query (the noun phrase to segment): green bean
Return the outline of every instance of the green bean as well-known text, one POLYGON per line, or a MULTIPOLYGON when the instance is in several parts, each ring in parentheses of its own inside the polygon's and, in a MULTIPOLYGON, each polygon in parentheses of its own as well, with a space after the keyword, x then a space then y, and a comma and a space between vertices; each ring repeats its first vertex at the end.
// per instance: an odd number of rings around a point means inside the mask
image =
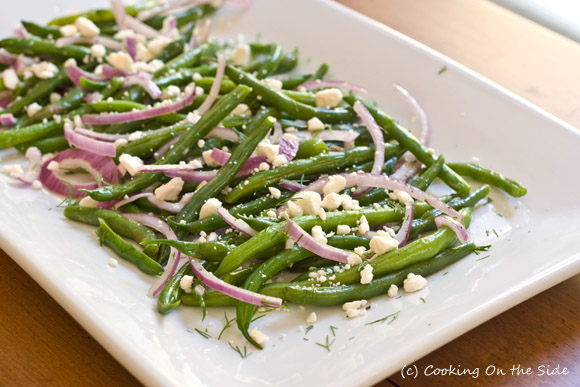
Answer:
MULTIPOLYGON (((97 9, 71 15, 68 15, 51 20, 48 24, 50 26, 62 26, 66 25, 73 24, 77 18, 83 16, 96 23, 111 22, 115 21, 114 15, 111 9, 97 9)), ((147 7, 147 3, 151 7, 151 3, 144 2, 139 4, 133 5, 125 6, 125 11, 131 16, 136 16, 139 11, 143 9, 143 6, 147 7)))
MULTIPOLYGON (((225 201, 229 203, 233 203, 253 193, 263 189, 277 182, 282 178, 289 179, 302 176, 305 172, 312 175, 332 172, 338 169, 372 160, 374 156, 374 148, 358 147, 340 152, 331 152, 307 159, 298 159, 274 169, 258 172, 250 177, 242 183, 233 188, 231 192, 226 195, 225 201)), ((391 144, 385 144, 385 156, 388 158, 399 152, 399 148, 391 144)))
POLYGON ((46 55, 61 60, 65 60, 72 57, 78 61, 82 61, 86 57, 90 58, 91 54, 90 49, 86 47, 77 45, 66 45, 58 48, 52 41, 27 38, 7 38, 0 41, 0 48, 3 48, 12 53, 17 54, 23 54, 31 56, 46 55))
POLYGON ((41 25, 31 22, 25 21, 21 21, 22 24, 26 30, 28 32, 33 35, 37 36, 41 38, 47 38, 56 39, 62 37, 62 34, 59 29, 54 27, 41 25))
POLYGON ((308 81, 312 81, 321 79, 325 76, 329 69, 329 65, 325 63, 322 63, 317 70, 308 80, 308 81))
POLYGON ((167 63, 160 69, 154 74, 154 79, 172 70, 177 70, 181 68, 188 67, 193 67, 199 65, 201 61, 202 57, 211 56, 215 53, 215 46, 208 43, 204 43, 196 47, 192 50, 184 52, 167 63))
POLYGON ((54 121, 50 121, 46 123, 40 123, 4 132, 0 132, 0 149, 7 148, 19 145, 57 134, 62 133, 64 122, 58 123, 54 121))
MULTIPOLYGON (((388 132, 400 145, 412 153, 420 161, 428 167, 437 160, 432 153, 424 146, 407 130, 380 110, 368 103, 361 100, 375 119, 378 125, 388 132)), ((439 177, 450 187, 456 191, 460 195, 465 195, 470 191, 470 187, 468 183, 444 163, 440 172, 439 177)), ((344 100, 353 105, 357 98, 345 95, 344 100)))
POLYGON ((239 214, 234 216, 244 221, 253 229, 257 231, 260 231, 273 225, 280 223, 281 220, 277 218, 255 217, 244 216, 239 214))
POLYGON ((242 168, 244 164, 254 151, 259 143, 266 135, 275 122, 275 118, 269 117, 273 112, 269 109, 263 109, 256 114, 250 123, 247 130, 248 138, 235 148, 225 165, 220 168, 215 177, 208 183, 194 193, 192 197, 184 206, 176 217, 176 221, 191 221, 198 218, 200 209, 206 201, 221 192, 224 188, 228 186, 242 168))
POLYGON ((192 76, 197 73, 203 76, 215 76, 216 72, 216 66, 213 64, 209 65, 203 65, 193 68, 182 68, 172 74, 165 75, 162 77, 155 80, 155 84, 160 88, 164 88, 170 85, 181 85, 190 83, 192 80, 192 76))
POLYGON ((104 89, 108 84, 108 82, 101 82, 90 80, 84 77, 81 77, 79 82, 82 88, 89 91, 100 91, 104 89))
POLYGON ((39 80, 36 76, 33 76, 28 79, 19 82, 12 92, 12 98, 14 99, 22 96, 26 94, 39 80))
POLYGON ((507 193, 514 197, 519 197, 523 196, 527 193, 527 189, 517 182, 497 172, 489 170, 477 165, 469 163, 447 163, 448 166, 460 175, 471 177, 481 182, 489 184, 501 189, 507 193))
POLYGON ((294 89, 311 79, 312 75, 313 74, 299 74, 297 75, 289 76, 283 79, 281 79, 282 83, 282 88, 286 90, 289 90, 294 89))
MULTIPOLYGON (((230 214, 237 216, 241 214, 250 215, 255 215, 266 209, 274 207, 291 197, 291 194, 287 193, 282 193, 279 199, 274 198, 269 195, 264 196, 249 202, 240 204, 229 209, 230 214)), ((227 227, 227 223, 222 218, 217 215, 211 215, 211 216, 191 222, 180 223, 168 218, 169 223, 174 228, 180 229, 194 233, 199 233, 202 231, 208 232, 216 230, 223 227, 227 227)))
MULTIPOLYGON (((320 287, 304 286, 288 284, 282 291, 283 296, 286 301, 301 304, 326 305, 335 305, 362 299, 368 299, 386 293, 391 285, 395 285, 399 287, 403 287, 403 283, 407 276, 411 273, 425 277, 439 271, 475 251, 477 246, 472 242, 466 242, 441 252, 431 259, 410 265, 385 275, 379 278, 373 279, 370 283, 365 285, 359 284, 331 287, 320 287)), ((263 293, 267 294, 268 292, 265 288, 263 293)))
POLYGON ((26 106, 47 96, 57 88, 71 82, 66 74, 66 70, 63 69, 57 73, 54 77, 39 81, 25 96, 20 99, 15 100, 2 112, 5 113, 18 114, 26 106))
POLYGON ((155 58, 164 62, 164 63, 169 61, 173 59, 179 55, 183 53, 185 45, 184 39, 178 39, 168 44, 165 48, 162 53, 155 58))
POLYGON ((276 71, 279 66, 281 61, 283 57, 282 48, 280 45, 273 45, 269 55, 266 59, 261 65, 257 71, 257 76, 256 74, 257 79, 263 79, 276 71))
POLYGON ((226 68, 226 75, 233 81, 238 84, 245 84, 253 89, 253 93, 265 106, 272 106, 283 112, 291 114, 297 118, 307 120, 311 118, 316 117, 326 123, 343 122, 348 122, 353 121, 356 117, 351 110, 339 108, 333 110, 320 108, 315 108, 296 101, 285 95, 281 92, 271 89, 252 75, 229 65, 226 68))
POLYGON ((160 239, 156 239, 154 240, 146 240, 140 243, 143 245, 164 244, 175 248, 185 254, 194 257, 200 258, 206 261, 213 262, 219 262, 232 250, 225 242, 187 242, 174 240, 160 239))
MULTIPOLYGON (((156 164, 170 164, 178 162, 189 152, 191 144, 195 144, 198 140, 202 138, 211 130, 237 106, 251 91, 247 86, 239 86, 222 99, 216 102, 208 113, 204 114, 199 121, 186 131, 180 139, 156 164)), ((92 199, 99 201, 108 201, 120 198, 127 194, 131 194, 149 186, 158 180, 163 175, 159 173, 146 173, 138 176, 128 182, 113 186, 106 186, 87 192, 92 199)))
POLYGON ((157 309, 159 313, 166 314, 177 307, 181 302, 181 298, 185 291, 180 287, 180 282, 184 275, 193 275, 191 268, 189 264, 185 264, 178 270, 176 274, 171 277, 160 292, 157 298, 157 309))
POLYGON ((81 88, 73 88, 58 101, 52 104, 45 106, 26 121, 27 126, 33 123, 42 121, 44 119, 51 119, 56 114, 63 114, 79 106, 84 102, 84 98, 86 94, 81 88))
POLYGON ((320 154, 329 152, 329 149, 325 142, 319 139, 315 138, 310 138, 310 139, 300 142, 298 151, 296 155, 296 159, 303 159, 312 157, 316 156, 320 154))
MULTIPOLYGON (((364 215, 370 225, 378 225, 401 220, 404 212, 402 208, 397 208, 364 209, 357 211, 342 211, 328 212, 326 215, 326 220, 322 221, 319 216, 306 216, 294 218, 293 221, 303 228, 308 230, 319 224, 324 229, 334 229, 340 224, 355 226, 357 221, 364 215)), ((286 237, 282 232, 286 223, 282 222, 263 230, 246 242, 232 250, 223 260, 215 273, 218 277, 236 269, 259 252, 277 245, 283 242, 286 237)))
POLYGON ((35 147, 39 149, 42 154, 53 153, 59 152, 65 149, 69 148, 69 144, 64 136, 57 136, 42 139, 18 145, 15 146, 19 151, 23 153, 30 147, 35 147))
MULTIPOLYGON (((129 219, 114 211, 82 206, 71 205, 64 208, 64 215, 68 218, 72 220, 97 226, 99 225, 99 218, 105 220, 108 224, 116 233, 134 240, 139 243, 147 240, 156 239, 155 233, 148 228, 130 219, 129 219)), ((148 256, 153 257, 157 255, 158 249, 158 245, 149 245, 144 250, 148 256)))
POLYGON ((298 64, 298 49, 294 49, 293 51, 284 54, 277 68, 273 73, 277 74, 281 74, 289 72, 296 68, 298 64))
POLYGON ((98 218, 99 226, 97 232, 101 245, 105 245, 115 252, 119 257, 132 263, 144 273, 152 275, 159 275, 163 273, 163 267, 158 263, 126 241, 117 234, 111 228, 102 218, 98 218))
POLYGON ((422 173, 410 183, 410 185, 424 191, 427 189, 439 174, 445 162, 443 155, 440 155, 434 163, 430 166, 422 173))

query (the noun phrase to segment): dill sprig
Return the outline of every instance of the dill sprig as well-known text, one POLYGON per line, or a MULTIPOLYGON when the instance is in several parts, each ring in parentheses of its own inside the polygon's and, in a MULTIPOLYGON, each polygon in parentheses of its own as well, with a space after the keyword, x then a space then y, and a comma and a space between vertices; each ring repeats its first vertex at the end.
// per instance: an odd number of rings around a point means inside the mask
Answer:
POLYGON ((332 339, 332 341, 329 341, 329 336, 327 335, 326 337, 325 344, 319 343, 320 342, 316 342, 314 343, 321 347, 326 349, 329 353, 331 351, 330 348, 334 343, 336 339, 337 338, 332 339))
POLYGON ((386 321, 387 325, 389 325, 398 318, 400 311, 398 311, 394 313, 389 315, 382 318, 369 323, 364 324, 366 325, 372 325, 378 323, 385 323, 386 321))

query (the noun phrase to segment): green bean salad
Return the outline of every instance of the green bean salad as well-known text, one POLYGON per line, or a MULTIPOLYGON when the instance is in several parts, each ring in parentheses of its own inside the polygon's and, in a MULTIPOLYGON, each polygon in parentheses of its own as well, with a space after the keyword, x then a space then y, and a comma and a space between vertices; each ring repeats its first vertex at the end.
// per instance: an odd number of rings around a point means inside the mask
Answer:
MULTIPOLYGON (((271 43, 215 40, 211 36, 212 18, 219 5, 216 1, 149 1, 125 7, 121 0, 111 0, 111 8, 61 17, 43 25, 24 20, 12 37, 0 40, 0 149, 13 147, 27 156, 28 165, 4 165, 2 170, 20 184, 60 195, 66 218, 95 226, 100 243, 153 279, 149 295, 156 298, 158 312, 165 315, 181 305, 199 308, 203 319, 209 307, 224 306, 235 308, 237 327, 248 342, 261 350, 269 338, 251 325, 258 311, 283 308, 288 304, 341 305, 346 318, 365 316, 368 299, 381 295, 396 297, 401 287, 408 294, 425 288, 428 276, 487 246, 475 246, 468 233, 472 209, 488 197, 492 185, 517 198, 526 194, 526 189, 511 179, 473 163, 451 163, 429 146, 431 130, 427 113, 402 85, 393 86, 418 120, 414 135, 374 104, 364 88, 344 80, 325 79, 330 66, 322 63, 314 73, 298 73, 299 52, 271 43), (429 189, 436 179, 449 187, 450 194, 436 197, 429 189), (463 177, 483 183, 473 188, 463 177)), ((317 321, 315 311, 306 319, 309 325, 317 321)), ((251 7, 251 3, 236 1, 234 6, 251 7)))

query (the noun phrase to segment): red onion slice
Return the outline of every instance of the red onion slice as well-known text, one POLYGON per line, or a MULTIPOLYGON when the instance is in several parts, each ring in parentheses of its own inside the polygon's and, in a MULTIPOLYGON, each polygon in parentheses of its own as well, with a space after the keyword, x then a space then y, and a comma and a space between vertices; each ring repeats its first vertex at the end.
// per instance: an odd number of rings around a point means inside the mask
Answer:
POLYGON ((393 85, 394 89, 397 93, 403 97, 403 98, 416 114, 419 120, 421 129, 419 139, 422 144, 427 146, 429 144, 431 135, 431 130, 429 120, 427 115, 425 111, 411 94, 404 88, 400 85, 395 83, 393 85))
POLYGON ((298 192, 303 190, 306 189, 306 186, 302 184, 284 179, 279 180, 279 186, 287 190, 292 191, 298 192))
POLYGON ((138 199, 143 198, 147 198, 150 203, 160 210, 164 210, 171 213, 176 214, 180 212, 183 207, 184 203, 180 202, 175 203, 162 200, 157 198, 154 194, 149 192, 133 195, 116 203, 113 207, 117 209, 124 205, 128 204, 138 199))
MULTIPOLYGON (((149 291, 150 296, 155 297, 159 294, 167 282, 176 272, 180 262, 181 254, 177 249, 171 247, 169 260, 162 275, 158 278, 149 291)), ((165 235, 166 238, 172 240, 177 240, 177 237, 175 233, 168 225, 168 224, 154 216, 146 214, 134 213, 135 214, 125 213, 124 216, 139 223, 152 228, 165 235)))
POLYGON ((414 210, 412 201, 405 202, 405 215, 401 227, 394 237, 399 243, 398 247, 400 248, 406 245, 410 234, 414 214, 414 210))
POLYGON ((178 111, 190 105, 195 98, 195 84, 191 83, 187 88, 191 88, 192 90, 188 96, 170 105, 156 107, 144 110, 113 114, 108 113, 104 114, 87 114, 82 117, 83 123, 91 125, 107 125, 142 120, 178 111))
POLYGON ((383 168, 385 155, 384 148, 384 139, 382 131, 370 113, 360 101, 356 101, 353 108, 357 114, 361 119, 371 135, 375 148, 375 154, 374 161, 371 173, 376 174, 380 174, 383 168))
MULTIPOLYGON (((264 156, 254 156, 247 159, 243 166, 238 174, 243 173, 244 176, 250 173, 262 163, 268 159, 264 156)), ((210 157, 217 163, 221 166, 225 165, 231 156, 231 154, 216 148, 213 148, 210 157)))
POLYGON ((233 216, 226 208, 220 207, 217 211, 217 215, 221 217, 229 226, 238 231, 250 237, 255 235, 259 232, 255 230, 249 225, 244 221, 233 216))
POLYGON ((268 296, 253 292, 246 289, 240 288, 230 284, 220 279, 210 272, 206 270, 196 258, 190 257, 189 258, 190 265, 195 276, 199 279, 208 287, 236 299, 250 304, 272 308, 279 308, 282 304, 282 299, 275 297, 268 296))
POLYGON ((299 145, 299 140, 290 138, 288 135, 283 135, 280 141, 278 154, 284 156, 288 162, 292 161, 295 157, 298 151, 299 145))
POLYGON ((136 168, 137 172, 142 173, 157 173, 178 172, 192 172, 200 168, 200 166, 195 166, 191 164, 165 164, 163 165, 152 164, 148 165, 141 165, 136 168))
POLYGON ((16 124, 17 121, 13 115, 14 114, 6 113, 4 114, 0 114, 0 125, 5 126, 11 126, 15 124, 16 124))
POLYGON ((226 63, 225 56, 222 54, 218 54, 218 62, 216 71, 216 75, 213 82, 210 90, 206 99, 202 104, 197 110, 200 115, 205 114, 211 107, 217 98, 218 97, 222 81, 224 76, 226 63))
POLYGON ((83 169, 88 172, 96 179, 102 179, 105 183, 112 184, 116 184, 119 174, 117 167, 111 158, 99 155, 79 149, 68 149, 56 154, 52 159, 47 160, 42 164, 39 179, 48 190, 63 196, 70 196, 75 199, 84 197, 87 193, 80 191, 83 189, 89 190, 98 188, 100 184, 96 182, 81 184, 76 184, 68 182, 63 177, 48 169, 48 165, 53 161, 58 162, 61 168, 74 169, 83 169))
POLYGON ((0 51, 0 64, 11 66, 14 66, 17 62, 17 56, 6 51, 5 49, 1 48, 0 51))
POLYGON ((325 88, 339 88, 365 94, 367 93, 367 90, 364 88, 351 83, 342 81, 324 80, 316 80, 314 81, 306 82, 302 84, 295 89, 300 90, 313 90, 325 88))
POLYGON ((321 257, 347 264, 350 253, 340 249, 318 242, 309 234, 303 229, 295 223, 289 220, 284 227, 283 231, 290 239, 294 240, 297 244, 321 257))
POLYGON ((117 76, 124 76, 122 77, 129 75, 129 74, 121 70, 115 68, 107 64, 103 64, 102 67, 102 74, 106 79, 110 79, 117 76))
POLYGON ((455 220, 448 216, 442 215, 434 219, 436 225, 438 229, 444 226, 448 227, 455 232, 458 238, 461 242, 465 242, 469 239, 469 235, 466 229, 460 221, 455 220))
POLYGON ((55 46, 60 48, 68 45, 87 44, 100 44, 106 48, 113 51, 119 51, 123 49, 122 43, 113 39, 103 36, 86 37, 78 36, 74 36, 72 37, 61 37, 55 41, 55 46))
POLYGON ((416 161, 408 161, 404 162, 394 173, 390 175, 390 178, 402 182, 407 182, 410 178, 414 176, 420 171, 421 167, 421 163, 416 161))
POLYGON ((161 6, 155 7, 141 11, 137 15, 137 19, 143 21, 147 20, 163 12, 171 12, 176 9, 183 7, 192 8, 199 5, 210 2, 212 0, 175 0, 173 1, 167 1, 161 6))
POLYGON ((76 128, 74 131, 79 134, 92 138, 103 141, 114 142, 120 139, 126 139, 130 136, 127 134, 115 134, 95 132, 95 131, 83 128, 76 128))
POLYGON ((126 75, 123 85, 124 87, 136 84, 140 86, 154 99, 158 99, 162 97, 162 93, 159 87, 151 80, 143 76, 139 75, 126 75))
POLYGON ((33 183, 34 181, 38 179, 40 172, 42 160, 42 155, 39 149, 35 147, 29 147, 26 151, 25 155, 28 161, 28 165, 27 170, 21 173, 14 173, 10 174, 11 177, 16 179, 24 183, 29 184, 33 183))
POLYGON ((137 44, 136 40, 132 37, 127 37, 125 40, 126 51, 133 60, 134 62, 137 58, 137 44))
POLYGON ((101 82, 105 80, 104 78, 98 75, 86 71, 81 69, 75 65, 70 65, 67 70, 67 75, 69 78, 77 87, 82 88, 80 82, 80 78, 83 77, 87 79, 92 81, 101 82))
POLYGON ((116 148, 114 143, 99 140, 94 138, 88 137, 82 134, 78 133, 72 129, 71 125, 65 123, 64 130, 64 136, 69 143, 71 145, 83 150, 94 153, 101 156, 108 156, 112 157, 116 156, 116 148))
POLYGON ((206 138, 215 137, 219 137, 232 142, 237 143, 239 142, 239 138, 236 132, 233 130, 229 128, 221 127, 217 127, 213 129, 204 137, 206 138))

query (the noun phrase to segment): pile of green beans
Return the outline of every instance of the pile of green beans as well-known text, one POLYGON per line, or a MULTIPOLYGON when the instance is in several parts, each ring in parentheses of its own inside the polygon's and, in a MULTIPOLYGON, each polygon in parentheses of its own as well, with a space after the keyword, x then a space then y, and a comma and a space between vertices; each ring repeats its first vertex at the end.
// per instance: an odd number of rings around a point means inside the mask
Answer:
MULTIPOLYGON (((169 174, 148 172, 120 177, 118 182, 83 191, 87 198, 73 201, 64 208, 64 215, 71 220, 95 226, 99 241, 128 264, 149 275, 158 276, 164 273, 171 250, 199 260, 212 275, 227 284, 252 292, 280 298, 286 303, 332 305, 384 295, 392 285, 401 287, 409 273, 428 276, 480 249, 472 242, 459 243, 455 231, 448 227, 437 228, 435 219, 443 213, 422 200, 413 202, 414 215, 407 243, 380 255, 365 254, 363 262, 354 265, 329 261, 299 243, 291 243, 285 231, 288 214, 282 211, 302 194, 289 189, 289 181, 306 188, 322 176, 373 170, 376 153, 384 153, 383 175, 391 175, 409 152, 421 169, 406 184, 424 192, 439 180, 453 192, 438 199, 462 214, 462 224, 466 229, 472 220, 472 210, 483 202, 493 187, 519 198, 528 192, 521 184, 499 173, 475 164, 453 162, 435 153, 372 102, 351 94, 342 96, 336 107, 325 107, 318 104, 316 91, 297 90, 301 84, 325 78, 330 66, 322 63, 314 73, 296 72, 299 60, 297 48, 287 52, 277 43, 253 43, 248 46, 249 62, 241 65, 232 58, 218 71, 218 56, 232 51, 231 44, 211 40, 189 48, 198 21, 216 11, 213 6, 206 4, 177 12, 175 21, 181 35, 169 43, 155 59, 163 62, 151 76, 151 83, 162 91, 182 90, 194 81, 199 90, 193 103, 179 111, 133 122, 92 127, 98 134, 121 136, 112 160, 120 166, 123 154, 138 157, 147 165, 175 165, 204 160, 208 165, 207 152, 215 148, 230 152, 229 159, 217 167, 202 166, 204 171, 216 173, 208 182, 186 181, 177 193, 178 211, 155 205, 144 197, 123 205, 117 202, 136 194, 150 193, 172 180, 169 174), (281 146, 269 143, 279 129, 289 142, 297 130, 307 138, 296 145, 296 154, 280 166, 270 159, 245 176, 240 176, 243 166, 263 148, 281 146), (238 221, 246 223, 253 233, 237 232, 217 213, 199 218, 209 200, 218 200, 238 221), (352 108, 359 100, 378 124, 385 141, 384 149, 375 149, 374 138, 352 108), (320 120, 328 131, 352 131, 359 134, 353 145, 319 139, 310 126, 320 120), (152 214, 172 228, 166 235, 128 218, 127 213, 152 214), (189 119, 206 100, 222 69, 224 73, 214 105, 197 120, 189 119), (326 281, 315 281, 313 274, 332 265, 334 275, 326 281), (370 283, 361 284, 361 270, 370 264, 374 277, 370 283), (222 138, 211 133, 216 128, 229 130, 235 137, 222 138), (292 280, 277 281, 289 273, 295 273, 292 280), (137 140, 122 136, 142 132, 137 140), (482 183, 473 188, 464 178, 482 183)), ((64 63, 73 57, 84 71, 93 72, 104 59, 96 60, 86 44, 58 46, 55 41, 64 35, 60 27, 71 24, 81 16, 93 21, 105 38, 114 39, 119 30, 112 11, 104 8, 56 19, 44 26, 28 21, 22 22, 30 37, 0 39, 0 47, 11 54, 50 59, 60 70, 48 79, 22 78, 12 92, 13 101, 0 113, 14 116, 16 123, 0 134, 0 149, 14 147, 23 153, 34 146, 44 154, 59 152, 71 146, 64 135, 64 122, 88 114, 109 114, 145 110, 157 102, 139 85, 127 86, 123 76, 97 81, 83 77, 73 85, 64 63), (35 102, 44 106, 29 116, 26 109, 35 102), (86 96, 98 91, 101 101, 88 103, 86 96), (58 92, 60 99, 53 100, 52 94, 58 92)), ((375 188, 360 192, 354 188, 340 190, 341 199, 357 200, 353 206, 294 217, 290 220, 308 232, 319 226, 326 234, 328 245, 349 253, 371 249, 373 233, 335 235, 338 226, 360 228, 363 217, 371 228, 401 228, 406 209, 384 189, 375 188)), ((204 286, 205 292, 194 291, 205 279, 195 278, 190 264, 184 264, 167 280, 157 299, 158 312, 165 315, 180 305, 202 307, 223 306, 235 307, 237 326, 245 338, 256 347, 263 348, 249 332, 258 307, 204 286), (197 287, 183 286, 190 278, 197 287)), ((156 15, 143 22, 150 28, 161 31, 166 16, 156 15)), ((127 14, 133 17, 153 4, 149 2, 144 5, 125 7, 127 14)), ((0 90, 6 89, 2 79, 0 90)))

